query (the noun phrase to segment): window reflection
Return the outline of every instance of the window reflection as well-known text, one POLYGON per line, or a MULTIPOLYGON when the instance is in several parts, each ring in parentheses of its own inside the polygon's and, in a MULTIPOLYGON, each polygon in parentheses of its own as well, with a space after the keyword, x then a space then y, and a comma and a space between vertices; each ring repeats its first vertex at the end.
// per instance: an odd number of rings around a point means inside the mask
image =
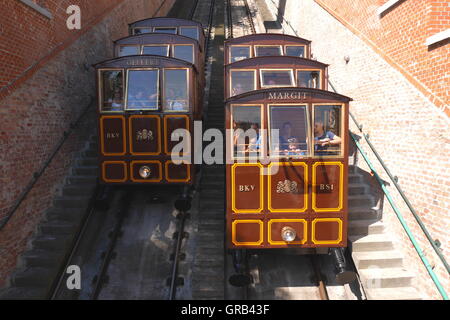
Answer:
POLYGON ((232 112, 233 124, 233 143, 234 157, 256 157, 262 150, 261 120, 261 110, 259 106, 233 106, 232 112))
POLYGON ((191 63, 194 63, 194 52, 193 54, 194 49, 193 46, 189 45, 174 45, 174 57, 182 60, 187 61, 191 63))
POLYGON ((241 94, 250 91, 255 90, 255 71, 231 71, 231 95, 229 96, 233 96, 241 94))
POLYGON ((168 56, 169 54, 169 47, 167 46, 144 46, 143 49, 143 54, 155 55, 164 56, 168 56))
POLYGON ((262 56, 281 56, 282 54, 281 47, 279 46, 256 46, 255 49, 255 53, 257 57, 262 56))
POLYGON ((140 54, 140 50, 139 46, 120 46, 119 49, 119 57, 126 56, 134 55, 138 55, 140 54))
POLYGON ((293 86, 293 74, 292 70, 261 70, 261 76, 262 74, 261 80, 262 86, 267 87, 293 86))
POLYGON ((145 109, 154 110, 158 110, 158 102, 159 98, 158 89, 158 82, 159 78, 158 74, 158 70, 129 70, 128 75, 127 102, 127 109, 140 110, 145 109))
POLYGON ((286 46, 285 48, 286 52, 286 56, 304 57, 305 53, 305 49, 304 46, 286 46))
POLYGON ((189 111, 189 107, 187 79, 188 71, 187 69, 171 69, 165 70, 164 77, 164 111, 178 111, 185 112, 189 111))
POLYGON ((134 28, 134 35, 137 35, 147 33, 152 33, 152 28, 134 28))
POLYGON ((102 91, 103 89, 102 98, 102 111, 123 111, 123 71, 113 70, 115 71, 101 71, 102 91))
POLYGON ((180 30, 180 35, 181 35, 194 39, 199 40, 198 30, 197 27, 181 27, 180 30))
POLYGON ((175 28, 159 27, 155 27, 154 30, 155 33, 162 33, 173 34, 177 34, 177 29, 175 28))
POLYGON ((232 46, 230 50, 230 61, 231 63, 242 60, 250 58, 250 46, 232 46))
POLYGON ((297 73, 297 77, 298 87, 303 87, 320 89, 321 88, 320 79, 320 71, 316 70, 318 71, 298 71, 297 73))
POLYGON ((319 156, 337 156, 341 155, 341 144, 342 140, 341 135, 341 114, 342 110, 340 105, 316 105, 314 108, 314 155, 319 156))
POLYGON ((305 106, 280 106, 270 106, 270 127, 271 131, 270 150, 271 155, 276 156, 304 157, 309 155, 307 127, 307 114, 305 106))

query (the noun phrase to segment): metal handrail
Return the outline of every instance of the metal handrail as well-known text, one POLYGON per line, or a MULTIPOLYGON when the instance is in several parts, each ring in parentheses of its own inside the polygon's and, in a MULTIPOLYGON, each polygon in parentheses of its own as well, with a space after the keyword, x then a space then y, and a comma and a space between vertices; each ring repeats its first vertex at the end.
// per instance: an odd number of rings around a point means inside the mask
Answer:
POLYGON ((350 135, 367 164, 380 185, 389 203, 396 214, 401 224, 419 256, 427 270, 434 283, 444 300, 450 300, 445 290, 440 282, 438 277, 433 270, 428 260, 425 256, 423 252, 411 231, 407 225, 400 211, 395 204, 393 199, 390 194, 385 184, 375 169, 365 153, 362 149, 360 144, 353 133, 350 133, 350 135))
POLYGON ((6 216, 0 224, 0 231, 4 230, 3 229, 13 216, 22 203, 26 198, 29 193, 51 163, 53 159, 64 144, 67 140, 70 135, 73 131, 80 123, 82 118, 86 115, 93 104, 95 98, 91 97, 90 101, 87 106, 83 111, 75 122, 71 123, 68 131, 64 131, 63 136, 58 143, 48 158, 44 163, 40 169, 41 170, 34 172, 33 176, 13 206, 8 212, 6 216))

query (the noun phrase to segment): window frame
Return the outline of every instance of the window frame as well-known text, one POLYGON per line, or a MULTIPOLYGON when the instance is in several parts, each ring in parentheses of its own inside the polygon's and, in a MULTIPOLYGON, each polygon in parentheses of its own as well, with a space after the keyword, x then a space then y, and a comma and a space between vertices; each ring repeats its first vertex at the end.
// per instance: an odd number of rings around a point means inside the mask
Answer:
POLYGON ((195 49, 193 44, 172 44, 172 57, 178 59, 180 58, 178 58, 175 57, 175 47, 178 46, 185 46, 183 47, 190 46, 192 49, 192 55, 193 61, 191 62, 187 61, 188 60, 181 59, 180 60, 189 62, 195 65, 196 64, 196 60, 195 49))
POLYGON ((142 54, 143 56, 145 47, 166 47, 167 51, 167 55, 163 56, 164 57, 170 57, 170 44, 143 44, 145 45, 141 45, 141 56, 142 54))
POLYGON ((339 155, 329 155, 323 156, 325 155, 319 156, 315 155, 314 144, 315 143, 311 143, 311 148, 312 150, 311 157, 315 159, 329 159, 331 158, 344 159, 345 151, 344 149, 347 142, 346 139, 344 132, 343 134, 345 124, 344 120, 344 116, 346 111, 345 107, 345 103, 336 103, 330 102, 326 103, 311 103, 312 121, 311 133, 311 137, 314 138, 314 134, 313 129, 314 131, 315 115, 315 106, 341 106, 341 117, 340 126, 341 132, 338 134, 334 133, 341 138, 340 150, 339 155))
POLYGON ((154 33, 153 31, 153 27, 133 27, 133 35, 138 35, 143 34, 154 33), (149 29, 150 31, 151 32, 137 33, 136 32, 137 28, 138 29, 149 29))
POLYGON ((307 56, 307 49, 306 45, 294 45, 286 44, 288 45, 284 45, 284 55, 290 57, 297 57, 299 56, 295 56, 287 55, 287 47, 303 47, 304 52, 304 56, 299 58, 306 58, 307 56))
MULTIPOLYGON (((191 29, 195 29, 196 31, 197 37, 195 38, 193 38, 195 40, 200 41, 200 35, 199 28, 195 26, 179 26, 178 29, 178 34, 184 36, 186 35, 182 35, 181 31, 183 27, 184 28, 191 29)), ((186 36, 186 37, 193 39, 191 38, 191 37, 186 36)))
POLYGON ((126 72, 126 83, 125 100, 125 104, 124 111, 158 111, 160 108, 160 85, 160 69, 158 68, 128 68, 126 72), (142 108, 132 109, 128 108, 128 101, 129 79, 129 75, 130 71, 153 71, 156 70, 157 72, 157 80, 158 78, 157 85, 157 107, 155 108, 142 108))
POLYGON ((310 103, 267 103, 267 117, 268 147, 267 149, 268 153, 268 157, 272 162, 272 158, 278 160, 284 158, 303 159, 307 159, 312 157, 311 150, 311 141, 312 135, 310 117, 310 103), (306 119, 306 131, 308 143, 308 155, 304 156, 287 156, 273 155, 271 151, 272 151, 272 147, 271 122, 272 117, 271 116, 271 106, 292 106, 292 108, 297 107, 305 107, 306 119))
POLYGON ((103 81, 102 72, 107 71, 121 71, 122 73, 122 94, 125 95, 125 90, 124 86, 125 82, 125 69, 123 68, 102 68, 97 70, 98 74, 98 97, 99 95, 98 103, 98 107, 99 113, 122 113, 126 110, 125 107, 126 106, 124 96, 123 99, 123 107, 122 111, 104 111, 103 108, 104 99, 103 88, 103 81))
MULTIPOLYGON (((232 54, 231 52, 232 48, 239 47, 245 47, 249 49, 249 59, 253 57, 252 46, 253 45, 230 45, 229 48, 229 63, 235 63, 232 60, 232 54)), ((237 61, 239 61, 246 60, 244 59, 240 60, 237 61)), ((236 60, 235 62, 237 62, 236 60)))
POLYGON ((178 27, 173 27, 167 26, 169 27, 153 27, 153 33, 168 34, 173 34, 177 35, 178 33, 178 27), (159 32, 155 31, 157 30, 161 30, 162 29, 175 29, 175 33, 159 32))
POLYGON ((295 69, 288 69, 282 68, 284 69, 279 68, 273 69, 261 68, 260 70, 259 68, 260 74, 260 81, 261 89, 270 88, 292 87, 296 87, 296 78, 294 72, 295 69), (263 82, 263 72, 265 71, 290 71, 291 73, 291 77, 292 85, 264 85, 263 82))
POLYGON ((279 45, 254 45, 254 51, 255 57, 263 57, 280 56, 284 56, 283 47, 281 44, 279 45), (278 47, 280 50, 280 55, 269 55, 271 56, 263 55, 258 55, 257 53, 257 49, 261 47, 278 47))
POLYGON ((259 155, 255 157, 249 157, 251 156, 243 157, 236 157, 234 151, 234 146, 233 142, 234 133, 233 124, 234 120, 233 111, 235 107, 260 107, 260 122, 261 120, 260 130, 264 130, 265 128, 264 107, 264 103, 231 103, 230 106, 230 128, 229 132, 230 136, 229 137, 231 148, 230 147, 231 153, 231 160, 234 161, 252 161, 252 160, 256 163, 260 159, 266 158, 266 138, 265 134, 262 135, 261 144, 259 155))
POLYGON ((257 69, 230 69, 229 72, 229 80, 230 78, 229 85, 228 96, 230 97, 234 96, 232 94, 232 87, 233 75, 232 77, 233 72, 240 72, 245 71, 249 72, 249 71, 253 72, 254 76, 254 88, 253 90, 244 92, 244 93, 253 91, 258 89, 257 82, 257 69))
POLYGON ((120 53, 121 48, 126 47, 138 47, 139 51, 137 55, 142 55, 142 46, 139 44, 135 45, 119 45, 118 44, 116 53, 117 57, 127 57, 125 56, 121 56, 119 55, 120 53))
POLYGON ((163 68, 162 71, 162 84, 161 88, 163 89, 161 92, 161 111, 164 113, 190 113, 192 109, 191 102, 191 96, 189 78, 190 80, 190 68, 180 68, 170 67, 168 68, 163 68), (186 111, 174 110, 166 110, 165 107, 165 88, 166 88, 165 84, 166 71, 168 70, 187 70, 186 75, 186 81, 187 97, 188 107, 186 111))
POLYGON ((300 87, 298 84, 298 72, 301 71, 318 71, 319 73, 319 88, 314 88, 312 89, 317 89, 324 90, 323 85, 323 74, 322 69, 317 69, 309 68, 307 69, 297 69, 295 70, 296 82, 296 87, 303 88, 310 88, 308 87, 300 87))

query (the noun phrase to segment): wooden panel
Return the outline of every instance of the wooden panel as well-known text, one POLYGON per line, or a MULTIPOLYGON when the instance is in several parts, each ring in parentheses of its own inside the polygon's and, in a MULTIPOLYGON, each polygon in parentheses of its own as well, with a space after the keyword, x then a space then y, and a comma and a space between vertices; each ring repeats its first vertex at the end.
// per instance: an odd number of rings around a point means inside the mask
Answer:
POLYGON ((262 166, 259 164, 234 164, 232 168, 232 183, 231 187, 232 191, 232 208, 235 213, 260 213, 263 209, 263 183, 262 166))
POLYGON ((244 245, 260 245, 263 241, 263 222, 259 220, 236 220, 232 222, 232 240, 233 244, 237 246, 244 245))
POLYGON ((127 170, 127 166, 126 162, 122 161, 106 161, 101 164, 102 170, 102 179, 104 182, 113 183, 122 183, 128 180, 127 170))
POLYGON ((269 244, 274 245, 285 245, 304 244, 307 240, 307 221, 303 219, 271 219, 268 223, 268 240, 269 244), (290 242, 287 242, 282 239, 281 232, 284 227, 290 227, 295 230, 297 235, 294 241, 290 242))
POLYGON ((165 143, 165 153, 170 155, 174 146, 182 141, 171 141, 171 137, 173 132, 177 129, 186 129, 189 131, 190 128, 189 123, 189 117, 186 115, 168 115, 164 117, 164 121, 165 127, 164 125, 165 143))
POLYGON ((131 179, 133 182, 146 183, 150 183, 161 182, 162 178, 162 165, 160 161, 154 160, 144 160, 140 161, 131 161, 131 179), (147 166, 151 170, 150 176, 146 179, 144 179, 140 176, 139 171, 143 166, 147 166))
POLYGON ((102 116, 100 119, 101 151, 103 155, 108 156, 118 156, 125 155, 126 151, 125 121, 125 118, 122 116, 102 116))
POLYGON ((314 219, 311 224, 312 234, 312 242, 315 244, 325 244, 329 245, 334 244, 339 244, 342 242, 343 234, 343 223, 342 219, 338 218, 321 218, 319 219, 314 219))
POLYGON ((308 172, 306 163, 301 162, 281 163, 275 163, 277 162, 269 164, 268 189, 268 207, 270 212, 305 212, 308 206, 308 172))
POLYGON ((312 184, 312 190, 313 194, 312 199, 312 207, 314 211, 318 212, 341 211, 343 207, 343 185, 344 165, 340 162, 317 162, 313 164, 312 173, 313 179, 312 184))
POLYGON ((129 130, 130 152, 133 155, 159 155, 161 152, 161 140, 160 120, 159 116, 153 115, 147 115, 143 116, 131 116, 129 119, 129 130))
POLYGON ((189 164, 176 164, 171 161, 167 161, 165 164, 165 177, 168 182, 177 183, 186 183, 190 182, 191 178, 191 165, 189 164))

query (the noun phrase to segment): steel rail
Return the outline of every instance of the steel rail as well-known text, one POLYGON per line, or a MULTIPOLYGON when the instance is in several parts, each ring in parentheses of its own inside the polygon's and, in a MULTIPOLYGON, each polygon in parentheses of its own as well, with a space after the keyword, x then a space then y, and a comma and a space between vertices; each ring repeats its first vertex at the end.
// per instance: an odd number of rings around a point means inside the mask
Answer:
POLYGON ((314 255, 309 255, 313 268, 318 285, 319 293, 322 300, 329 300, 329 296, 327 291, 325 282, 324 281, 320 272, 320 269, 317 261, 317 257, 314 253, 314 255))
POLYGON ((188 17, 189 17, 189 20, 193 20, 193 18, 195 14, 198 4, 199 0, 195 0, 195 1, 192 7, 188 17))
POLYGON ((232 38, 233 38, 233 31, 232 14, 232 9, 231 0, 226 0, 227 6, 226 8, 228 21, 228 34, 227 39, 232 38))
POLYGON ((252 14, 247 0, 243 0, 244 2, 245 7, 248 20, 249 20, 250 27, 252 32, 252 34, 256 34, 256 31, 254 23, 252 16, 252 14))
POLYGON ((181 212, 180 214, 181 218, 179 230, 177 236, 176 246, 175 251, 173 258, 172 272, 171 275, 170 291, 169 300, 175 300, 176 296, 177 283, 178 273, 178 268, 180 257, 182 242, 182 241, 184 237, 184 229, 187 216, 187 212, 181 212))

